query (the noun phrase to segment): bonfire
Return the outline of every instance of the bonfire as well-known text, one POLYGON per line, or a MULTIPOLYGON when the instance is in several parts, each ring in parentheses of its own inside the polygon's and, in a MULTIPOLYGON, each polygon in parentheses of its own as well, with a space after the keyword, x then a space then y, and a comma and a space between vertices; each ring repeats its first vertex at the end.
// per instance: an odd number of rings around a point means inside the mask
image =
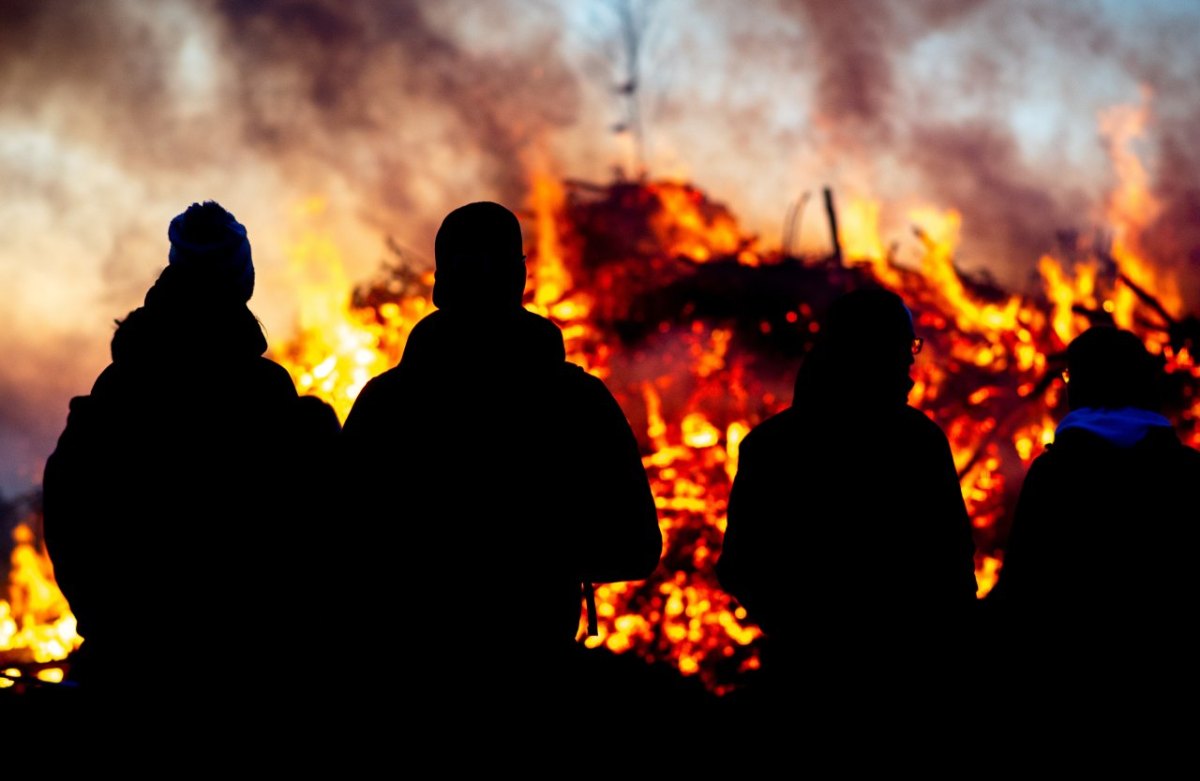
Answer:
MULTIPOLYGON (((954 211, 914 213, 912 239, 919 249, 920 264, 902 267, 862 216, 864 206, 851 204, 855 233, 834 230, 833 252, 817 258, 761 249, 756 238, 742 233, 732 212, 689 184, 675 181, 618 181, 605 185, 535 180, 524 219, 530 230, 528 308, 555 321, 565 333, 569 358, 607 382, 638 433, 666 542, 660 566, 649 580, 598 587, 599 633, 586 644, 670 664, 720 694, 736 687, 741 675, 758 666, 760 632, 712 575, 725 529, 725 512, 741 440, 756 424, 790 404, 794 373, 820 327, 819 315, 836 295, 867 283, 883 284, 908 300, 926 346, 915 368, 911 402, 940 424, 948 434, 976 535, 979 596, 987 595, 1002 564, 1007 526, 1024 471, 1048 441, 1065 409, 1060 372, 1065 343, 1092 322, 1113 322, 1141 333, 1173 378, 1169 412, 1190 444, 1198 444, 1193 392, 1198 374, 1190 356, 1192 319, 1177 320, 1156 294, 1133 279, 1154 280, 1127 246, 1071 247, 1070 262, 1047 255, 1039 263, 1045 294, 1022 297, 963 275, 953 266, 960 219, 954 211)), ((408 266, 399 255, 378 279, 357 288, 335 319, 314 320, 295 339, 277 346, 274 356, 291 370, 299 388, 327 398, 344 416, 366 379, 398 362, 407 332, 431 307, 432 275, 408 266)), ((834 197, 826 193, 830 222, 836 226, 834 197)), ((337 263, 336 256, 310 256, 308 262, 337 263)))
MULTIPOLYGON (((924 210, 911 215, 918 263, 901 264, 877 233, 877 205, 855 201, 845 205, 839 229, 833 194, 826 192, 832 251, 815 257, 768 249, 741 231, 732 212, 690 184, 676 181, 617 181, 602 185, 542 178, 533 182, 523 220, 528 229, 529 286, 525 305, 562 327, 570 359, 609 384, 639 437, 666 544, 660 565, 649 580, 597 587, 598 634, 579 639, 592 647, 670 665, 720 695, 736 687, 742 675, 758 666, 761 632, 716 581, 712 568, 721 551, 729 489, 737 470, 739 442, 754 426, 789 404, 795 371, 820 328, 820 314, 839 293, 869 283, 883 284, 909 302, 926 345, 915 367, 911 402, 943 427, 949 438, 976 536, 979 597, 986 595, 1003 563, 1003 546, 1021 478, 1065 414, 1060 355, 1071 338, 1092 322, 1111 322, 1136 331, 1160 357, 1171 381, 1167 412, 1190 445, 1199 445, 1195 319, 1178 315, 1179 301, 1161 295, 1152 267, 1137 255, 1135 224, 1105 245, 1075 245, 1038 263, 1045 291, 1037 296, 1014 295, 960 273, 953 264, 961 221, 954 211, 924 210)), ((408 264, 398 250, 377 277, 349 291, 324 290, 303 305, 303 321, 293 337, 272 346, 271 355, 289 369, 300 391, 327 399, 343 419, 367 380, 398 362, 411 327, 431 309, 432 273, 408 264)), ((38 640, 35 626, 73 627, 65 601, 35 614, 11 602, 0 602, 0 653, 19 663, 66 658, 80 640, 68 631, 38 640)), ((296 245, 294 261, 341 269, 333 243, 314 234, 296 245)), ((12 568, 17 574, 35 566, 52 576, 41 554, 12 568)), ((23 536, 20 549, 27 559, 32 540, 23 536)), ((522 633, 514 616, 513 641, 522 633)))

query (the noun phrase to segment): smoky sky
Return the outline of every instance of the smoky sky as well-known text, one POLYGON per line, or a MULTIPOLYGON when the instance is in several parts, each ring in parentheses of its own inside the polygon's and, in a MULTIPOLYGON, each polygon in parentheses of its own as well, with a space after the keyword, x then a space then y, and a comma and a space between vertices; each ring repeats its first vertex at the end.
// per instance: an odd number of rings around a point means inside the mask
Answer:
MULTIPOLYGON (((644 133, 642 154, 649 176, 685 176, 732 210, 767 247, 778 241, 780 220, 797 194, 830 185, 840 198, 867 197, 881 202, 884 240, 913 241, 906 210, 919 203, 963 214, 960 262, 1027 293, 1039 255, 1054 251, 1058 232, 1100 230, 1115 177, 1097 119, 1105 107, 1142 103, 1152 119, 1135 149, 1147 167, 1158 212, 1140 239, 1157 264, 1182 273, 1185 301, 1200 309, 1195 280, 1200 272, 1200 157, 1194 142, 1200 103, 1199 12, 1187 3, 1092 0, 1047 3, 1028 0, 842 0, 773 0, 747 5, 707 0, 632 0, 636 30, 621 29, 620 0, 375 1, 237 0, 0 0, 0 236, 0 286, 11 296, 3 337, 0 487, 10 492, 29 480, 31 454, 48 453, 72 392, 84 392, 105 360, 113 321, 135 306, 166 260, 165 225, 190 202, 215 197, 249 227, 261 284, 252 304, 273 335, 287 336, 296 310, 288 247, 315 212, 296 207, 320 196, 319 226, 339 246, 348 277, 361 280, 377 268, 389 237, 425 261, 440 217, 460 203, 487 198, 523 207, 532 170, 603 181, 628 160, 628 138, 612 131, 637 106, 644 133), (633 104, 615 90, 629 70, 621 41, 631 33, 639 43, 633 104)), ((819 221, 807 220, 800 245, 821 245, 819 221)))
MULTIPOLYGON (((244 143, 269 152, 298 150, 324 157, 331 168, 353 163, 346 154, 345 139, 370 139, 378 150, 375 173, 362 172, 388 206, 398 210, 416 206, 403 186, 419 150, 389 148, 389 134, 399 135, 407 125, 422 123, 422 114, 435 105, 453 115, 454 146, 486 157, 487 185, 509 200, 520 199, 527 185, 520 162, 525 149, 549 129, 570 123, 577 113, 577 89, 564 63, 556 55, 554 41, 533 34, 523 47, 484 56, 475 54, 430 26, 418 3, 344 3, 331 0, 281 0, 256 4, 227 0, 212 7, 221 29, 222 49, 234 70, 247 77, 236 79, 229 99, 243 110, 244 143), (295 123, 297 112, 312 121, 295 123)), ((507 21, 498 19, 501 32, 507 21)))

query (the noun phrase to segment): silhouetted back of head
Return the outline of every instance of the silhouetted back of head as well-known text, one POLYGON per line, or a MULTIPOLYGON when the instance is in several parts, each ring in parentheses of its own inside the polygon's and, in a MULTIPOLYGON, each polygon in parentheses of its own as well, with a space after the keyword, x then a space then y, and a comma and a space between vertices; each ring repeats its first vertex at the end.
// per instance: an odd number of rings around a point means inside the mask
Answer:
POLYGON ((521 227, 515 214, 499 204, 491 202, 475 202, 458 208, 446 216, 435 238, 435 258, 436 268, 433 302, 440 309, 477 309, 520 308, 526 279, 521 227))
POLYGON ((867 398, 894 401, 904 401, 913 384, 907 373, 913 361, 914 326, 911 313, 899 296, 883 288, 871 287, 849 292, 834 301, 822 323, 817 341, 802 365, 796 381, 796 399, 818 397, 826 400, 847 397, 857 401, 867 398))
POLYGON ((1115 409, 1125 407, 1134 407, 1151 410, 1158 409, 1156 384, 1158 369, 1153 359, 1139 338, 1131 332, 1109 326, 1094 326, 1075 338, 1067 347, 1068 393, 1069 406, 1074 410, 1085 407, 1115 409))
POLYGON ((246 228, 229 212, 213 200, 200 203, 194 203, 170 222, 167 235, 170 241, 169 264, 152 293, 159 298, 227 301, 245 304, 254 292, 255 272, 246 228))

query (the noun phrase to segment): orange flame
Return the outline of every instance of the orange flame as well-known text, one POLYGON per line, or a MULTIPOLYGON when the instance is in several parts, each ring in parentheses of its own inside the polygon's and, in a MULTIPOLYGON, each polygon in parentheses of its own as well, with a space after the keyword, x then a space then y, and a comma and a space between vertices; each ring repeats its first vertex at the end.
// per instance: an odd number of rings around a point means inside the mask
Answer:
MULTIPOLYGON (((700 191, 686 184, 674 182, 660 182, 649 185, 661 204, 661 211, 653 217, 652 223, 667 256, 684 257, 696 262, 705 262, 717 257, 737 256, 746 243, 735 221, 728 211, 707 201, 700 191)), ((757 257, 751 252, 743 258, 749 266, 757 264, 757 257)))
MULTIPOLYGON (((921 267, 922 273, 942 298, 946 311, 953 313, 959 330, 995 335, 1017 329, 1022 300, 1014 295, 1003 306, 979 302, 969 295, 953 262, 961 227, 961 214, 956 210, 939 211, 932 208, 925 207, 912 210, 909 216, 926 248, 921 267)), ((985 352, 976 357, 976 362, 990 362, 991 353, 985 352)))
MULTIPOLYGON (((739 444, 755 422, 781 405, 750 397, 735 380, 745 372, 744 357, 731 351, 736 339, 731 327, 695 318, 671 331, 683 342, 672 349, 683 362, 665 362, 662 375, 639 379, 632 389, 641 406, 643 454, 667 546, 663 564, 650 582, 608 584, 596 588, 599 635, 581 639, 589 646, 671 660, 683 674, 696 674, 719 690, 711 672, 715 662, 737 654, 742 670, 756 667, 759 631, 710 575, 725 528, 728 491, 736 472, 739 444), (736 402, 731 411, 708 406, 713 399, 736 402)), ((1021 411, 1047 369, 1049 358, 1086 325, 1073 307, 1102 305, 1097 263, 1075 263, 1070 275, 1048 255, 1039 264, 1050 309, 1018 296, 986 301, 975 298, 953 263, 962 223, 958 211, 925 208, 910 212, 925 250, 919 269, 909 274, 890 264, 878 234, 878 205, 852 200, 840 236, 851 264, 866 261, 871 274, 920 306, 920 329, 947 335, 929 346, 942 354, 918 360, 910 402, 922 408, 947 410, 939 420, 949 439, 967 507, 977 532, 986 537, 1000 526, 1005 506, 999 499, 1013 487, 1005 449, 1025 468, 1053 437, 1059 386, 1051 382, 1044 397, 1013 420, 993 412, 1007 407, 1021 411), (990 380, 948 399, 956 373, 967 367, 990 380)), ((530 246, 528 307, 562 326, 571 358, 599 376, 613 379, 612 349, 591 319, 596 292, 587 288, 562 186, 547 177, 534 178, 530 204, 536 233, 530 246)), ((660 255, 700 263, 728 257, 744 263, 751 241, 741 238, 727 212, 709 205, 694 188, 674 183, 650 183, 645 194, 659 201, 651 219, 660 255)), ((402 346, 407 330, 429 307, 427 288, 376 305, 342 312, 341 321, 368 334, 347 342, 368 353, 360 366, 393 364, 399 353, 382 345, 402 346)), ((348 400, 360 385, 342 369, 345 354, 310 332, 282 352, 295 357, 289 368, 320 395, 337 394, 348 400)), ((1002 551, 984 549, 976 562, 980 597, 989 592, 1000 569, 1002 551)), ((296 254, 336 265, 336 251, 313 239, 296 254)), ((810 308, 801 303, 785 320, 793 327, 816 331, 810 308)), ((1181 353, 1178 366, 1193 367, 1181 353)), ((755 262, 778 262, 755 254, 755 262)))
MULTIPOLYGON (((1176 317, 1182 310, 1182 302, 1176 278, 1155 268, 1146 258, 1142 245, 1142 232, 1161 212, 1161 206, 1151 193, 1148 174, 1134 147, 1135 142, 1142 136, 1149 121, 1149 104, 1152 94, 1148 88, 1143 90, 1143 99, 1140 105, 1120 105, 1105 110, 1100 117, 1101 134, 1105 137, 1118 182, 1108 201, 1107 217, 1114 230, 1111 253, 1121 272, 1142 289, 1153 291, 1168 312, 1176 317)), ((1113 314, 1116 323, 1127 330, 1135 327, 1133 315, 1137 302, 1135 293, 1126 287, 1117 291, 1113 314)))
POLYGON ((1097 271, 1096 265, 1092 263, 1076 265, 1074 285, 1068 280, 1064 271, 1057 261, 1049 256, 1042 256, 1037 267, 1044 281, 1047 295, 1054 307, 1051 318, 1053 328, 1062 344, 1068 344, 1086 325, 1086 320, 1074 312, 1074 307, 1079 304, 1089 308, 1095 308, 1095 282, 1097 271))

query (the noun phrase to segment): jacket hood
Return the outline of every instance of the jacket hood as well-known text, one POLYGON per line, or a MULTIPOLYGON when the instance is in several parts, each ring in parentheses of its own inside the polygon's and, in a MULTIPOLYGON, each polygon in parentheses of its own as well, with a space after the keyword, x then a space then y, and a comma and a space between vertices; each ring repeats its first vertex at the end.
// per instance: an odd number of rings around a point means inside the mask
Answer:
POLYGON ((413 328, 404 349, 403 364, 411 366, 427 362, 461 361, 465 358, 472 362, 520 367, 547 367, 563 362, 565 358, 565 347, 562 332, 552 321, 519 308, 501 312, 471 312, 438 310, 424 318, 413 328))
POLYGON ((1114 409, 1085 407, 1074 410, 1064 417, 1056 429, 1056 438, 1066 431, 1079 430, 1092 433, 1120 448, 1131 448, 1159 429, 1173 430, 1171 422, 1163 415, 1139 408, 1130 407, 1114 409))
POLYGON ((208 356, 215 358, 252 358, 261 356, 267 351, 267 344, 260 322, 244 304, 231 304, 179 307, 143 306, 133 311, 119 323, 111 344, 112 359, 118 364, 177 357, 189 361, 208 356))

